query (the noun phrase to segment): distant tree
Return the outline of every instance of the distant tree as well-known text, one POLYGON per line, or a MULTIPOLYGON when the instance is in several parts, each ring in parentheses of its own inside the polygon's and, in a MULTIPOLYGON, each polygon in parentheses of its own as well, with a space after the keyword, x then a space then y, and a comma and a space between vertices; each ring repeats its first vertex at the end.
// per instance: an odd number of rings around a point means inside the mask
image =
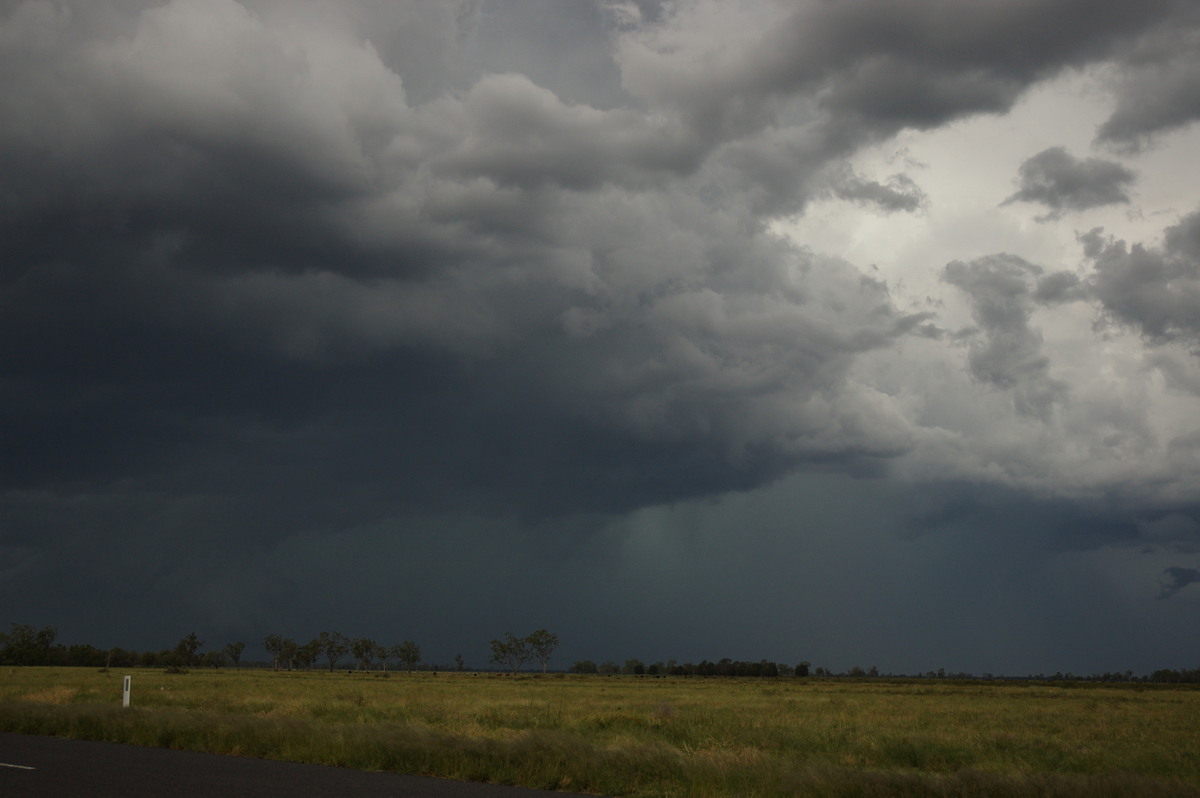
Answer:
POLYGON ((419 645, 412 641, 404 641, 404 642, 392 648, 392 653, 400 662, 406 666, 406 670, 413 671, 421 659, 421 651, 419 645))
POLYGON ((224 651, 214 649, 204 653, 200 658, 200 664, 206 667, 210 667, 214 669, 218 669, 224 664, 225 658, 224 651))
POLYGON ((605 675, 610 675, 617 674, 620 670, 618 665, 614 662, 610 660, 606 660, 598 666, 598 673, 605 675))
POLYGON ((73 644, 68 647, 58 643, 50 650, 50 664, 60 664, 68 666, 97 667, 103 667, 106 660, 106 653, 89 644, 73 644))
POLYGON ((238 668, 240 664, 240 659, 245 647, 245 642, 238 641, 226 645, 224 651, 226 655, 235 668, 238 668))
POLYGON ((313 665, 321 654, 320 641, 315 639, 303 645, 297 647, 295 654, 295 660, 298 667, 306 669, 311 669, 313 665))
POLYGON ((540 662, 543 674, 547 672, 548 661, 553 650, 559 643, 559 637, 545 629, 539 629, 526 637, 525 641, 532 657, 540 662))
POLYGON ((796 665, 795 672, 795 676, 801 678, 808 677, 809 675, 811 663, 807 661, 802 661, 796 665))
POLYGON ((264 641, 264 646, 267 651, 273 658, 273 666, 274 670, 279 670, 280 666, 280 662, 283 650, 283 636, 273 633, 267 636, 264 641))
POLYGON ((107 653, 106 663, 106 667, 117 667, 122 668, 131 667, 135 667, 138 661, 138 654, 133 651, 128 651, 118 647, 115 647, 107 653))
POLYGON ((640 660, 632 657, 631 659, 627 659, 621 669, 621 673, 629 675, 632 674, 636 674, 640 675, 645 673, 645 668, 644 663, 640 660))
POLYGON ((373 639, 363 637, 353 640, 350 644, 350 652, 355 659, 359 670, 371 670, 371 668, 377 645, 373 639))
POLYGON ((194 667, 199 663, 199 656, 198 652, 203 643, 198 637, 194 631, 180 640, 175 649, 175 652, 182 661, 183 666, 194 667))
POLYGON ((338 632, 331 633, 322 631, 317 639, 319 651, 327 658, 330 671, 334 670, 339 659, 349 651, 349 644, 347 638, 338 632))
POLYGON ((455 658, 454 656, 457 671, 461 673, 464 669, 464 659, 461 653, 456 653, 455 658))
POLYGON ((37 665, 50 664, 51 652, 57 632, 53 627, 45 627, 39 630, 29 625, 11 623, 9 634, 0 634, 0 663, 8 665, 37 665))
POLYGON ((509 631, 503 640, 494 639, 490 642, 491 652, 490 662, 505 665, 515 674, 525 662, 529 660, 531 654, 527 638, 518 638, 509 631))
POLYGON ((598 673, 598 667, 593 661, 589 660, 576 661, 570 666, 570 673, 585 674, 594 674, 598 673))
POLYGON ((289 672, 297 667, 300 650, 301 648, 297 642, 291 638, 283 638, 282 658, 289 672))

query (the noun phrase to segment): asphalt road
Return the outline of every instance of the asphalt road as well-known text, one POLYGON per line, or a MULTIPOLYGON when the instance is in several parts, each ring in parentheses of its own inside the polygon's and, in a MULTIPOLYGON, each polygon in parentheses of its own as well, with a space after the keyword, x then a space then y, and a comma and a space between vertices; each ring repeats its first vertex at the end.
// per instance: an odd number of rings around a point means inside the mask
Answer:
POLYGON ((286 796, 290 798, 330 798, 335 795, 367 798, 584 798, 573 794, 339 768, 107 743, 0 733, 0 795, 4 798, 188 798, 193 796, 236 797, 286 796))

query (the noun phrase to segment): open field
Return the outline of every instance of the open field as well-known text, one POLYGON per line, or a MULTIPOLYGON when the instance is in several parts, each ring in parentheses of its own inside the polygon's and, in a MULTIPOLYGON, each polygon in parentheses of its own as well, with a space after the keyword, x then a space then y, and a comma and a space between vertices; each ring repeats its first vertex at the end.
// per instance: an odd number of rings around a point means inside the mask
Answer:
POLYGON ((403 772, 621 796, 971 796, 1200 796, 1200 691, 1179 687, 1137 685, 984 683, 935 681, 658 679, 552 675, 545 677, 431 673, 378 675, 318 672, 202 671, 179 674, 133 669, 132 708, 120 708, 123 672, 60 668, 5 668, 0 674, 0 729, 403 772))

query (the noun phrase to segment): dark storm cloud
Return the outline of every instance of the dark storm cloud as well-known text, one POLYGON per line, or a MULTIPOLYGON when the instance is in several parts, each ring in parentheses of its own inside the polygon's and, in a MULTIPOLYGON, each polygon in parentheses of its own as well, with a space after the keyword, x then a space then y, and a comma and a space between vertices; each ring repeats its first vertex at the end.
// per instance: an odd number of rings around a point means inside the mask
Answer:
POLYGON ((1035 305, 1029 283, 1041 273, 1041 269, 1015 256, 1001 254, 984 257, 970 262, 955 261, 945 267, 943 279, 967 293, 972 299, 974 317, 984 336, 985 341, 970 344, 968 360, 971 371, 976 378, 1013 392, 1015 406, 1019 413, 1048 421, 1054 405, 1066 396, 1067 385, 1049 376, 1049 360, 1042 352, 1042 336, 1029 323, 1035 305))
POLYGON ((483 75, 467 91, 416 106, 374 49, 322 17, 288 16, 278 4, 176 2, 107 9, 126 25, 103 25, 36 3, 13 7, 6 28, 14 34, 4 84, 6 201, 4 349, 8 421, 22 431, 3 468, 19 484, 81 487, 125 479, 157 484, 192 480, 232 496, 348 489, 362 508, 450 501, 455 494, 537 512, 623 507, 759 484, 812 457, 856 460, 892 456, 904 443, 847 390, 844 374, 855 356, 905 333, 883 286, 865 280, 847 263, 814 257, 767 235, 737 205, 725 212, 675 183, 698 164, 694 136, 671 121, 627 109, 604 110, 566 102, 521 74, 483 75))
MULTIPOLYGON (((681 4, 656 23, 639 27, 617 40, 616 56, 625 90, 636 99, 671 113, 686 169, 699 166, 709 152, 727 202, 731 186, 741 190, 754 212, 786 215, 800 212, 809 197, 829 187, 811 179, 823 163, 832 163, 863 145, 907 128, 928 129, 968 115, 1006 112, 1030 85, 1067 68, 1126 53, 1130 41, 1176 23, 1180 5, 1170 0, 1134 5, 1113 0, 1090 2, 957 4, 933 0, 901 4, 875 0, 862 3, 814 3, 753 7, 769 34, 743 42, 729 38, 740 26, 736 11, 713 4, 681 4)), ((876 194, 888 208, 899 202, 907 209, 916 196, 909 186, 886 194, 867 181, 850 194, 876 194)))
MULTIPOLYGON (((1117 38, 1156 24, 1171 4, 1091 3, 1076 25, 1055 24, 1078 11, 1075 4, 1016 3, 967 11, 955 3, 802 5, 786 12, 769 34, 717 58, 720 7, 628 7, 626 15, 526 2, 505 15, 487 4, 401 5, 390 15, 370 4, 171 3, 6 3, 3 48, 3 196, 5 413, 19 430, 3 471, 22 485, 88 486, 126 478, 166 485, 183 474, 225 491, 255 495, 256 473, 276 476, 264 485, 371 485, 381 504, 449 501, 460 492, 530 508, 613 508, 758 484, 812 458, 868 462, 905 451, 907 436, 845 378, 856 356, 913 331, 883 287, 845 263, 787 246, 763 232, 759 216, 798 212, 811 196, 831 194, 888 211, 917 209, 925 196, 905 174, 879 182, 840 163, 859 143, 909 125, 928 127, 969 113, 1005 110, 1026 85, 1057 69, 1111 53, 1117 38), (561 58, 512 36, 534 18, 592 55, 611 51, 613 62, 592 83, 554 65, 561 58), (616 43, 598 49, 604 21, 618 18, 616 43), (439 42, 438 56, 423 59, 421 42, 439 42)), ((1019 389, 1021 407, 1043 415, 1058 393, 1025 312, 1018 318, 981 324, 988 341, 972 350, 971 367, 979 379, 1019 389)), ((955 278, 985 318, 1004 293, 977 263, 955 278)), ((1065 301, 1075 286, 1049 281, 1035 299, 1065 301)))
POLYGON ((1062 147, 1053 147, 1036 154, 1024 162, 1019 169, 1019 190, 1004 201, 1003 206, 1017 201, 1039 203, 1049 208, 1051 213, 1038 219, 1042 221, 1057 218, 1067 211, 1081 211, 1100 206, 1131 202, 1125 188, 1136 179, 1135 173, 1118 163, 1095 158, 1079 159, 1073 156, 1062 147))
MULTIPOLYGON (((733 92, 759 94, 750 104, 824 82, 822 105, 890 128, 896 125, 931 126, 965 113, 1004 110, 1027 83, 1049 71, 1104 55, 1119 42, 1162 19, 1174 3, 1154 2, 1133 6, 1121 2, 995 3, 972 6, 929 0, 901 5, 878 1, 852 4, 818 3, 799 5, 777 22, 768 38, 749 55, 740 53, 717 65, 715 93, 703 98, 694 88, 709 75, 688 75, 675 69, 656 75, 639 72, 626 76, 627 87, 661 98, 696 103, 712 110, 727 101, 733 92)), ((643 66, 666 65, 665 60, 648 59, 643 66)), ((730 107, 744 110, 747 99, 730 107)))
POLYGON ((1124 149, 1137 150, 1146 146, 1162 135, 1200 120, 1200 58, 1195 43, 1195 30, 1200 21, 1200 10, 1192 3, 1180 3, 1174 11, 1171 23, 1160 26, 1133 40, 1121 59, 1127 67, 1119 74, 1115 87, 1116 106, 1111 116, 1098 128, 1097 141, 1124 149))
POLYGON ((1087 253, 1094 262, 1093 290, 1112 319, 1138 328, 1146 337, 1158 341, 1181 339, 1192 341, 1200 339, 1200 212, 1194 212, 1166 231, 1162 248, 1135 243, 1131 246, 1122 241, 1104 237, 1098 228, 1081 237, 1087 253))
MULTIPOLYGON (((167 635, 186 617, 258 637, 303 612, 347 612, 313 587, 323 575, 385 618, 393 580, 408 574, 408 605, 459 599, 465 624, 486 603, 500 630, 506 603, 477 599, 499 581, 531 615, 575 587, 565 577, 535 578, 557 540, 599 538, 616 513, 770 487, 809 468, 830 473, 850 496, 849 475, 877 476, 925 440, 957 437, 934 416, 959 399, 952 390, 929 401, 932 431, 904 415, 926 399, 872 383, 864 361, 894 359, 897 342, 937 347, 944 323, 930 313, 902 312, 886 284, 841 259, 819 255, 771 233, 771 224, 831 196, 883 212, 922 210, 928 198, 910 177, 858 174, 846 162, 865 143, 981 113, 1002 113, 1041 78, 1129 52, 1124 43, 1161 29, 1177 6, 1170 2, 848 3, 344 3, 232 0, 0 1, 0 405, 4 599, 11 612, 73 615, 81 635, 116 607, 167 635), (489 554, 460 573, 457 559, 489 554)), ((1052 420, 1067 391, 1051 377, 1033 309, 1097 292, 1114 316, 1166 335, 1188 333, 1187 270, 1200 244, 1188 224, 1168 236, 1158 294, 1144 301, 1106 286, 1136 276, 1112 243, 1088 245, 1099 260, 1094 285, 1002 255, 951 264, 945 279, 969 296, 977 325, 967 360, 974 380, 1011 394, 1022 419, 1052 420)), ((1079 540, 1119 539, 1127 527, 1098 516, 1077 521, 1079 540)), ((592 607, 607 607, 613 586, 593 575, 592 607)), ((1190 438, 1176 436, 1172 455, 1193 462, 1190 438)), ((788 530, 797 558, 804 536, 788 530)))
POLYGON ((1180 567, 1171 567, 1164 570, 1160 578, 1161 590, 1158 599, 1168 599, 1174 596, 1189 585, 1200 582, 1200 570, 1180 567))

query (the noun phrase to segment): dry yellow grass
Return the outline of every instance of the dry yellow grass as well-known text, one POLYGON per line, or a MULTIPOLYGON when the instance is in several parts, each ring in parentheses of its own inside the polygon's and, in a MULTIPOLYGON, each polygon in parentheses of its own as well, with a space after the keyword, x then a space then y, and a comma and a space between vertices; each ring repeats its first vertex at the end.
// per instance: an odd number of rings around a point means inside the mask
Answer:
POLYGON ((1093 795, 1200 795, 1200 765, 1193 750, 1200 735, 1200 692, 1182 687, 945 682, 677 679, 449 674, 372 675, 339 673, 203 672, 175 675, 152 671, 133 672, 133 709, 119 709, 121 674, 33 668, 0 673, 0 728, 445 776, 624 796, 1093 795))

